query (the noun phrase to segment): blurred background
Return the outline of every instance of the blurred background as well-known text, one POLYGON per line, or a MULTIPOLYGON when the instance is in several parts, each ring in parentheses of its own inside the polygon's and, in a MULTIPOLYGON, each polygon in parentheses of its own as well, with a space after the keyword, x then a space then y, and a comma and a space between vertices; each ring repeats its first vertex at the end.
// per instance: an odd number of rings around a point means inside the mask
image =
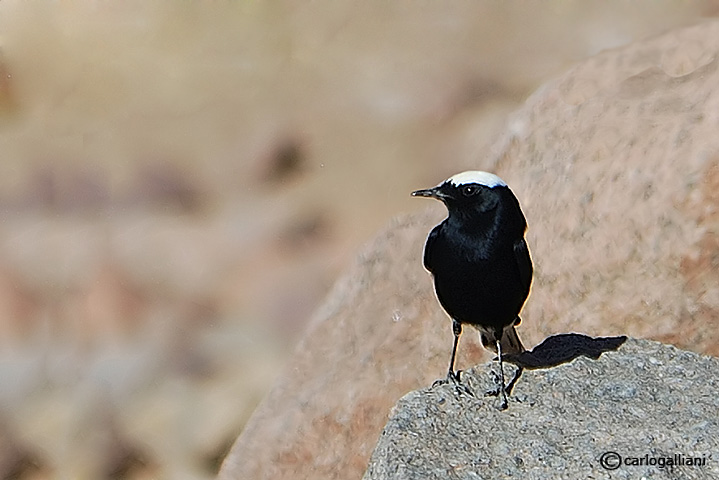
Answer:
POLYGON ((482 167, 482 153, 505 127, 506 116, 544 82, 591 54, 718 14, 719 2, 565 2, 387 2, 383 0, 315 2, 105 2, 0 0, 0 479, 213 478, 226 452, 286 361, 312 312, 356 250, 394 215, 429 207, 408 197, 411 190, 432 185, 461 169, 482 167))

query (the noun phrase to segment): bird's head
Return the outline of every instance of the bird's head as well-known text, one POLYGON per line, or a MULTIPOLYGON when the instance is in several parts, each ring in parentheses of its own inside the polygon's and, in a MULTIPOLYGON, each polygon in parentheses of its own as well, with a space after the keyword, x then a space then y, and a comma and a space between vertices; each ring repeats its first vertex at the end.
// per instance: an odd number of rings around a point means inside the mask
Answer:
POLYGON ((496 208, 501 200, 503 190, 508 190, 505 182, 495 174, 481 171, 465 171, 451 177, 433 188, 419 190, 412 192, 412 196, 435 198, 442 201, 447 207, 450 214, 469 215, 488 212, 496 208))

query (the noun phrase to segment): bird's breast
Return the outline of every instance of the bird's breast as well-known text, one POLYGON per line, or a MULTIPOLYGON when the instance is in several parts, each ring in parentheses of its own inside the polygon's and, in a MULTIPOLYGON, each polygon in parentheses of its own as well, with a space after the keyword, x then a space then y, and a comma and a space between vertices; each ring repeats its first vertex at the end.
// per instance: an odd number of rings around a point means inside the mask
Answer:
POLYGON ((486 323, 509 323, 517 316, 526 297, 522 289, 518 270, 512 247, 499 245, 470 245, 463 243, 459 245, 450 245, 446 244, 435 251, 433 275, 437 296, 444 309, 453 317, 465 323, 481 324, 486 323))

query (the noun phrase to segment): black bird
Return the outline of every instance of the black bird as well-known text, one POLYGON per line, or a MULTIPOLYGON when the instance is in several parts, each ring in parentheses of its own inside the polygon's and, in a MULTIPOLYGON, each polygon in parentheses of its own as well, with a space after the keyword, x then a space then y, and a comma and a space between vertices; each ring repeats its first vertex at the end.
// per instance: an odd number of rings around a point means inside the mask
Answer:
POLYGON ((453 176, 434 188, 412 192, 412 196, 432 197, 441 200, 448 208, 448 217, 433 229, 427 239, 424 251, 424 266, 434 276, 435 291, 440 304, 453 320, 454 342, 447 379, 456 385, 460 384, 459 372, 454 371, 455 355, 463 324, 471 325, 479 330, 483 346, 497 353, 500 367, 500 393, 502 400, 502 410, 507 407, 502 357, 508 354, 519 354, 525 350, 514 328, 521 322, 519 314, 529 293, 533 271, 529 250, 525 241, 526 221, 517 199, 505 183, 496 175, 480 171, 467 171, 453 176))

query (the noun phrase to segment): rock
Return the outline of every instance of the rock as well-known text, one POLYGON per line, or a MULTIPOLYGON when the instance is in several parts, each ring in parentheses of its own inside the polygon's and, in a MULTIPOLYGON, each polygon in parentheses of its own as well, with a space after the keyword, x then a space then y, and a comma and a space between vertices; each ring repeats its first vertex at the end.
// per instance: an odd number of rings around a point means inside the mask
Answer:
MULTIPOLYGON (((626 335, 663 340, 701 353, 719 354, 719 196, 719 91, 715 87, 719 82, 719 21, 680 30, 597 55, 537 91, 510 120, 506 133, 474 167, 499 173, 517 194, 529 224, 528 240, 535 264, 535 279, 518 333, 529 347, 558 332, 579 331, 592 335, 626 335)), ((427 233, 445 214, 439 203, 428 213, 398 219, 369 246, 330 294, 316 315, 289 368, 255 413, 223 464, 219 479, 360 478, 389 409, 403 393, 425 386, 444 375, 451 346, 451 324, 435 300, 429 275, 421 268, 421 251, 427 233)), ((473 333, 462 336, 458 368, 466 368, 486 356, 473 333)))
MULTIPOLYGON (((406 217, 396 221, 364 250, 353 266, 335 286, 324 305, 316 314, 288 369, 255 412, 225 461, 219 475, 220 479, 269 478, 360 478, 391 406, 407 391, 429 383, 445 372, 452 340, 451 324, 438 307, 426 273, 418 260, 424 239, 421 232, 428 220, 426 215, 406 217)), ((460 353, 460 364, 471 365, 481 358, 476 337, 466 335, 474 340, 474 348, 463 347, 460 353)))
POLYGON ((539 90, 511 120, 507 135, 495 148, 496 154, 490 157, 490 168, 498 171, 518 195, 529 224, 528 241, 534 255, 536 275, 532 293, 523 315, 529 328, 538 327, 538 331, 529 333, 535 343, 553 333, 572 330, 598 335, 625 335, 649 337, 698 352, 719 355, 719 329, 706 328, 719 320, 719 272, 716 253, 719 248, 719 120, 719 92, 714 86, 719 79, 719 22, 715 21, 671 33, 595 56, 539 90))
MULTIPOLYGON (((569 479, 590 478, 621 478, 664 478, 664 471, 676 479, 719 478, 719 464, 716 457, 719 442, 719 359, 703 356, 651 341, 630 339, 615 351, 618 339, 591 339, 567 335, 535 348, 546 361, 554 357, 559 343, 574 350, 573 360, 551 368, 525 370, 516 383, 507 411, 497 410, 497 397, 458 395, 453 387, 447 385, 410 392, 401 399, 394 408, 370 461, 364 480, 456 478, 463 479, 520 478, 527 480, 553 478, 569 479), (596 360, 581 354, 596 353, 605 350, 596 360)), ((462 379, 475 391, 480 393, 491 387, 490 371, 497 365, 484 364, 465 372, 462 379)))

